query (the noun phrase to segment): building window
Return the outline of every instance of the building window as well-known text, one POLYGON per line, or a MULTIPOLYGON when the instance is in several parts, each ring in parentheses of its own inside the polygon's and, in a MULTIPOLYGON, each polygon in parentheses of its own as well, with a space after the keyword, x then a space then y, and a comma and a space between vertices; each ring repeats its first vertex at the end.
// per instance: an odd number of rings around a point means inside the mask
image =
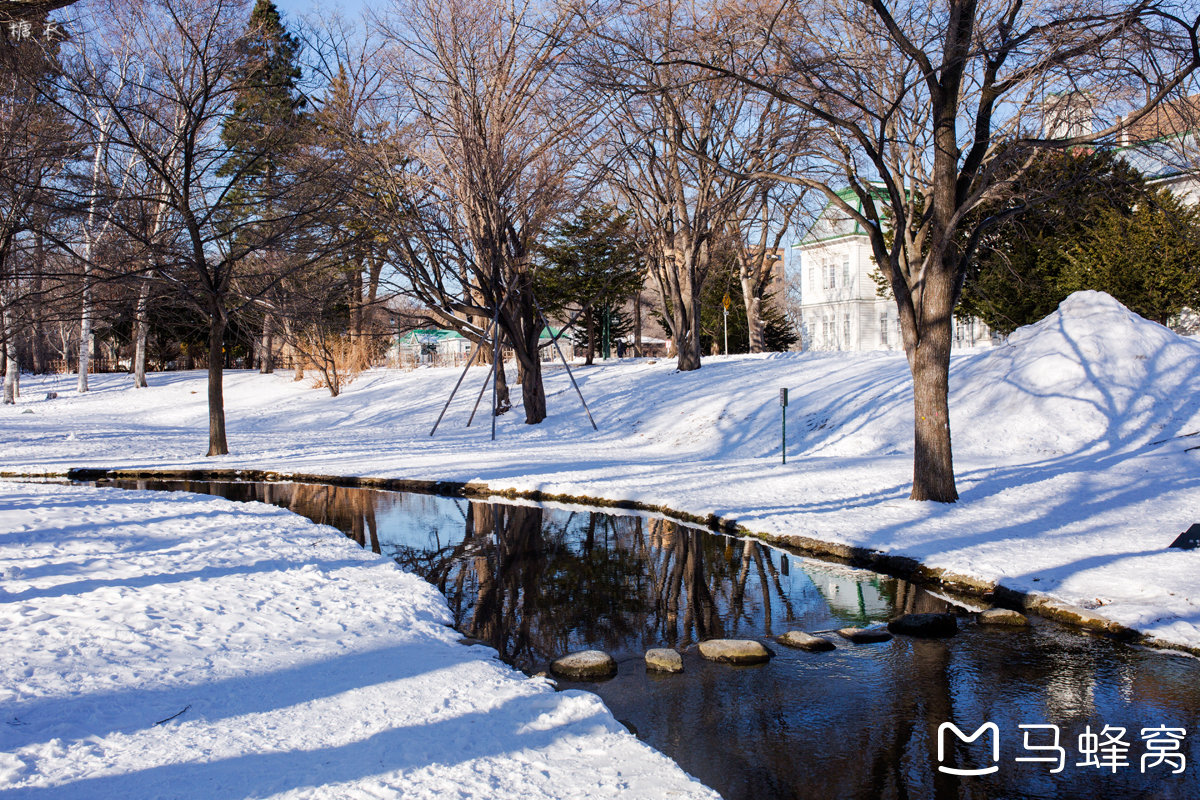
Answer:
POLYGON ((845 313, 844 318, 844 340, 847 347, 849 347, 851 330, 850 315, 845 313))
POLYGON ((888 321, 887 314, 885 313, 880 315, 880 342, 881 346, 886 346, 889 344, 888 339, 888 321))
POLYGON ((847 252, 843 257, 843 286, 847 288, 851 287, 850 256, 847 252))
POLYGON ((810 266, 808 271, 809 277, 809 287, 810 291, 815 291, 815 267, 810 266))

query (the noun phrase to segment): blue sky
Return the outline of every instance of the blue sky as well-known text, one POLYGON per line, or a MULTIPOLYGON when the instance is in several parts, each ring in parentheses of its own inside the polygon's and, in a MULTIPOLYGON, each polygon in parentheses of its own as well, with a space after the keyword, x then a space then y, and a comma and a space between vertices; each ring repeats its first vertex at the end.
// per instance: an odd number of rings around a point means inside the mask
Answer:
MULTIPOLYGON (((285 16, 296 17, 311 10, 316 4, 316 0, 274 0, 276 6, 285 16)), ((352 18, 357 16, 361 9, 367 6, 377 4, 377 0, 341 0, 337 2, 325 2, 324 5, 331 8, 335 7, 340 8, 345 16, 352 18)))

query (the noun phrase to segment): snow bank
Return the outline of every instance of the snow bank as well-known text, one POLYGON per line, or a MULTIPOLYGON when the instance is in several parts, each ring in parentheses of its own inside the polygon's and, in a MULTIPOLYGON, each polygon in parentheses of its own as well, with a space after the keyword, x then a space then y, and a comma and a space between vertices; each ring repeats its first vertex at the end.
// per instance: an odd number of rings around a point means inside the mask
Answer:
POLYGON ((0 483, 0 694, 0 788, 7 797, 67 798, 420 797, 502 798, 717 797, 618 725, 597 696, 579 691, 555 692, 544 679, 527 679, 498 662, 491 648, 459 646, 444 600, 430 585, 352 543, 338 532, 275 508, 188 495, 0 483))
POLYGON ((957 371, 954 409, 972 428, 989 427, 983 450, 1061 454, 1094 448, 1116 448, 1141 445, 1163 433, 1177 433, 1178 423, 1190 420, 1196 413, 1194 389, 1200 350, 1195 342, 1134 314, 1109 295, 1088 290, 1070 295, 1055 312, 1039 322, 1016 330, 1004 344, 957 371))

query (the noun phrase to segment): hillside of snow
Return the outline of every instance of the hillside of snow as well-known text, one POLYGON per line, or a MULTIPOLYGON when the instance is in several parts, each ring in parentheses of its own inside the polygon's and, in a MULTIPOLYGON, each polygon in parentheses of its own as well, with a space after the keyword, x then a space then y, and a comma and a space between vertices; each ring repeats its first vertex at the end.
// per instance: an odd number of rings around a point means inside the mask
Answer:
POLYGON ((948 506, 907 501, 912 467, 911 383, 904 356, 896 353, 793 353, 708 358, 699 372, 677 373, 672 360, 615 360, 574 370, 600 430, 593 431, 563 370, 547 372, 548 421, 529 427, 518 409, 499 418, 497 441, 490 441, 488 417, 464 426, 486 371, 473 368, 434 437, 429 433, 461 370, 373 371, 357 377, 337 399, 286 374, 227 373, 225 386, 231 455, 208 459, 205 373, 150 374, 150 389, 134 390, 127 375, 96 375, 94 392, 76 396, 71 376, 26 377, 18 405, 0 409, 0 470, 24 473, 62 472, 73 467, 142 468, 249 468, 306 473, 485 482, 494 488, 635 500, 697 514, 730 517, 754 532, 803 536, 913 556, 928 565, 1097 609, 1114 620, 1172 641, 1200 645, 1200 553, 1165 549, 1175 536, 1200 518, 1200 449, 1200 393, 1200 343, 1136 316, 1105 294, 1073 294, 1054 315, 1014 333, 1002 347, 955 353, 951 368, 951 421, 960 503, 948 506), (788 387, 788 464, 781 465, 779 387, 788 387))

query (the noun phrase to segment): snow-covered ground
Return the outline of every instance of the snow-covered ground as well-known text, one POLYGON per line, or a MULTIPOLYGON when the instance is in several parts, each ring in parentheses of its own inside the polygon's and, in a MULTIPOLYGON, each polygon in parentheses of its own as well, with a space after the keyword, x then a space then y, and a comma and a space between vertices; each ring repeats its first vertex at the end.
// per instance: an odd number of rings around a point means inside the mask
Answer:
POLYGON ((411 798, 715 798, 670 761, 626 732, 595 695, 579 691, 555 692, 548 680, 525 677, 496 661, 494 649, 459 645, 443 598, 433 587, 326 527, 274 507, 187 495, 25 484, 0 486, 0 711, 0 791, 7 797, 66 798, 411 798))
MULTIPOLYGON (((1200 343, 1143 320, 1101 293, 1079 293, 1043 322, 1016 332, 1004 347, 957 354, 952 363, 951 421, 961 502, 954 505, 910 502, 912 390, 904 358, 890 353, 816 353, 710 358, 698 372, 677 373, 672 360, 611 362, 575 371, 600 429, 593 432, 563 371, 547 374, 550 418, 540 426, 525 426, 519 409, 499 419, 497 441, 490 441, 487 420, 463 427, 485 371, 474 369, 434 438, 430 430, 459 370, 373 371, 354 380, 337 399, 285 374, 229 373, 224 386, 231 455, 208 459, 204 373, 151 374, 149 389, 133 390, 128 376, 94 376, 92 393, 78 397, 72 377, 26 378, 19 405, 0 409, 0 470, 23 473, 63 472, 70 468, 244 468, 315 474, 485 482, 491 487, 634 501, 736 520, 751 531, 843 543, 913 557, 930 567, 1052 596, 1167 641, 1200 647, 1200 551, 1167 550, 1168 543, 1200 517, 1200 435, 1200 343), (781 465, 779 387, 789 387, 788 464, 781 465)), ((130 586, 76 571, 111 555, 54 555, 50 530, 83 503, 101 518, 135 504, 124 495, 63 494, 60 516, 14 524, 34 491, 52 508, 63 489, 0 488, 5 538, 29 567, 22 578, 0 581, 8 593, 56 594, 61 581, 86 574, 89 584, 71 590, 71 614, 105 613, 97 637, 155 647, 132 633, 113 633, 113 619, 155 632, 167 622, 127 621, 116 596, 130 586)), ((295 753, 349 745, 364 770, 369 748, 343 744, 374 736, 369 719, 361 732, 306 731, 267 747, 287 774, 295 753)), ((128 721, 100 734, 104 746, 70 731, 34 738, 52 760, 63 747, 105 747, 114 736, 149 753, 169 734, 128 721)), ((36 666, 16 684, 61 700, 57 692, 91 693, 70 658, 89 663, 84 644, 59 644, 73 654, 48 670, 60 688, 40 687, 36 666)), ((308 663, 282 634, 277 657, 258 645, 234 646, 247 632, 229 629, 227 647, 211 656, 215 671, 223 652, 246 651, 254 676, 272 675, 274 657, 308 663)), ((20 600, 11 604, 5 636, 53 629, 38 615, 54 613, 20 600)), ((205 774, 198 766, 233 750, 199 744, 202 754, 161 767, 164 783, 205 774)), ((207 525, 207 518, 161 499, 177 533, 163 533, 177 547, 196 547, 188 525, 207 525)), ((190 701, 172 665, 158 704, 138 718, 167 716, 190 701)), ((404 633, 440 616, 430 598, 426 618, 415 611, 389 635, 427 638, 432 653, 454 637, 446 632, 404 633)), ((138 661, 102 679, 115 685, 158 685, 151 668, 138 661)), ((111 547, 93 528, 67 526, 69 547, 111 547)), ((535 683, 507 678, 506 690, 539 702, 558 702, 535 683)), ((250 583, 226 616, 231 627, 260 600, 250 583)), ((478 759, 513 757, 485 751, 455 764, 458 776, 477 776, 478 759)), ((503 671, 481 658, 453 655, 454 669, 503 671)), ((557 785, 556 762, 535 744, 528 759, 545 761, 546 785, 557 785)), ((402 671, 361 691, 389 693, 393 682, 421 680, 402 671)), ((345 561, 371 561, 331 538, 327 547, 345 561)), ((258 511, 281 529, 309 530, 273 511, 258 511)), ((303 715, 325 700, 289 697, 303 715)), ((399 770, 450 769, 413 758, 399 770)), ((144 656, 166 671, 175 650, 144 656)), ((254 732, 276 723, 238 718, 237 725, 254 732)), ((198 623, 183 612, 163 616, 184 628, 198 623)), ((124 703, 123 695, 100 687, 102 702, 124 703)), ((221 580, 250 581, 247 565, 221 580)), ((359 691, 339 672, 337 693, 359 691)), ((320 759, 312 755, 294 767, 304 775, 320 759)), ((228 536, 249 536, 229 516, 228 536)), ((239 757, 248 773, 259 774, 256 759, 239 757)), ((291 580, 304 581, 303 570, 279 568, 291 580)), ((158 571, 190 574, 172 560, 158 571)), ((534 722, 501 721, 515 731, 534 722)), ((589 719, 612 721, 597 709, 589 719)))

